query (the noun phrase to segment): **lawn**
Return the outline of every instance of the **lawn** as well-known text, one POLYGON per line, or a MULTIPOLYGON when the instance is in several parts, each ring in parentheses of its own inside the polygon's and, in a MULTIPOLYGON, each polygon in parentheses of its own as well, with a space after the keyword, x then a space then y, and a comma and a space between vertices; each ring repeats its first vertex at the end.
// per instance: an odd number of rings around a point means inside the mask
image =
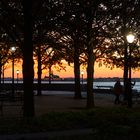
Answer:
POLYGON ((123 107, 114 107, 110 108, 97 108, 90 110, 85 110, 74 112, 50 112, 39 117, 30 118, 26 119, 19 119, 15 118, 9 119, 4 119, 4 118, 0 120, 0 135, 4 134, 25 133, 41 132, 52 131, 57 131, 70 130, 86 128, 92 128, 94 134, 90 135, 80 136, 81 135, 76 136, 64 137, 65 136, 50 138, 51 140, 56 139, 54 140, 59 140, 63 139, 68 140, 73 139, 71 140, 82 139, 80 140, 86 139, 86 140, 95 138, 97 140, 119 140, 117 139, 126 140, 132 140, 130 139, 137 140, 140 136, 140 109, 130 109, 123 107))

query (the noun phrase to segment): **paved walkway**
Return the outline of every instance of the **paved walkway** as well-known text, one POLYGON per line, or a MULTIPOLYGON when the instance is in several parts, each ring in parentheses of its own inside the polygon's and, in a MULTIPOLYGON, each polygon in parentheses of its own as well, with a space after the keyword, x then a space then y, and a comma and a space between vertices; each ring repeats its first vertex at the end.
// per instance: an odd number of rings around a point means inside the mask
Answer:
MULTIPOLYGON (((78 100, 74 99, 74 92, 64 91, 42 91, 42 96, 34 96, 35 106, 35 115, 37 116, 45 114, 49 112, 50 111, 76 111, 80 110, 85 109, 87 100, 86 99, 86 92, 82 92, 82 95, 83 99, 78 100)), ((114 103, 115 96, 112 94, 95 93, 94 96, 95 106, 100 107, 111 107, 115 106, 114 103)), ((9 116, 11 117, 13 115, 14 117, 15 113, 22 115, 23 110, 22 107, 23 106, 4 106, 3 109, 3 115, 4 117, 9 116)), ((140 104, 137 103, 133 105, 136 106, 140 106, 140 104)), ((1 117, 1 113, 0 115, 1 117)))
MULTIPOLYGON (((44 91, 42 92, 43 96, 35 96, 35 105, 36 115, 41 115, 43 113, 47 113, 49 111, 75 111, 83 109, 85 109, 86 105, 86 93, 84 92, 82 92, 82 95, 83 99, 78 100, 74 99, 74 92, 62 91, 44 91)), ((109 106, 114 106, 114 95, 108 94, 99 94, 97 93, 94 95, 95 99, 95 106, 106 106, 111 107, 109 106)))
MULTIPOLYGON (((82 96, 83 98, 79 100, 74 99, 74 92, 64 91, 42 91, 42 96, 34 96, 35 108, 35 115, 37 116, 45 114, 49 112, 50 111, 76 111, 80 110, 85 109, 87 100, 86 99, 86 92, 82 92, 82 96)), ((11 102, 7 103, 10 105, 6 106, 8 105, 3 105, 3 108, 0 113, 0 118, 3 114, 3 117, 11 117, 18 114, 21 116, 23 111, 22 106, 17 106, 12 104, 16 104, 16 102, 10 103, 11 102)), ((114 95, 108 94, 102 94, 96 93, 95 95, 94 93, 95 102, 95 106, 107 106, 109 107, 115 105, 113 104, 114 100, 114 95)))

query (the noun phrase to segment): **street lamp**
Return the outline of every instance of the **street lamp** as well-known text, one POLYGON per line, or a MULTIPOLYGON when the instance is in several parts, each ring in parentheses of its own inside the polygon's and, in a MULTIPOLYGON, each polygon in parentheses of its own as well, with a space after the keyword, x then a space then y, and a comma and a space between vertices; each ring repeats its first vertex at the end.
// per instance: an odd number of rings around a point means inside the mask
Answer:
POLYGON ((15 47, 11 47, 11 50, 10 48, 12 55, 12 96, 11 94, 12 98, 13 100, 14 98, 14 92, 15 94, 14 87, 14 54, 16 50, 16 48, 15 47))
POLYGON ((131 59, 132 47, 131 49, 132 45, 132 44, 134 40, 135 36, 133 34, 129 34, 125 37, 127 38, 127 42, 129 43, 129 78, 131 81, 131 62, 132 64, 131 59))
POLYGON ((129 49, 128 47, 129 51, 129 59, 128 57, 129 65, 129 70, 128 68, 129 72, 128 74, 129 74, 128 78, 130 79, 127 80, 128 90, 128 94, 127 92, 128 96, 128 107, 132 107, 132 91, 131 78, 131 74, 132 60, 132 55, 131 57, 132 49, 132 44, 134 41, 135 36, 132 34, 128 34, 126 37, 127 41, 129 44, 129 49))
POLYGON ((133 43, 134 41, 135 36, 133 34, 129 34, 126 36, 128 43, 133 43))
POLYGON ((17 84, 18 82, 19 74, 19 70, 16 70, 17 76, 17 84))
POLYGON ((82 85, 83 83, 83 79, 84 71, 81 71, 82 81, 82 85))

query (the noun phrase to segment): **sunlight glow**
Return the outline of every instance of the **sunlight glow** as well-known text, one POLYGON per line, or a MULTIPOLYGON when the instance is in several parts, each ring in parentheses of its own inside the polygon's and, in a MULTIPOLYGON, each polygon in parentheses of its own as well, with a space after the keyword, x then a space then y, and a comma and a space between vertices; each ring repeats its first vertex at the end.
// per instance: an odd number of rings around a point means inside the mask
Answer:
MULTIPOLYGON (((123 70, 119 69, 120 68, 115 68, 111 70, 110 68, 106 68, 105 66, 99 67, 98 64, 96 64, 94 70, 94 77, 96 78, 113 77, 123 77, 123 70)), ((59 77, 61 78, 67 78, 65 77, 73 78, 74 76, 74 68, 72 63, 70 66, 69 66, 66 61, 64 61, 65 67, 66 65, 66 70, 61 69, 63 70, 57 71, 54 67, 53 70, 52 69, 53 73, 53 74, 61 76, 59 77)), ((15 63, 15 76, 16 78, 17 72, 16 70, 19 70, 19 78, 22 78, 22 62, 18 63, 15 63)), ((12 77, 12 74, 11 63, 6 64, 8 65, 6 70, 5 71, 5 77, 12 77)), ((132 76, 132 77, 136 78, 140 78, 140 76, 139 71, 133 71, 132 76)), ((44 78, 47 74, 48 76, 48 70, 46 69, 42 71, 42 78, 44 78)), ((34 77, 37 78, 37 65, 35 62, 34 68, 35 72, 33 73, 35 74, 34 77)), ((86 68, 83 68, 82 66, 82 71, 84 71, 84 73, 83 77, 86 78, 87 76, 86 68)))

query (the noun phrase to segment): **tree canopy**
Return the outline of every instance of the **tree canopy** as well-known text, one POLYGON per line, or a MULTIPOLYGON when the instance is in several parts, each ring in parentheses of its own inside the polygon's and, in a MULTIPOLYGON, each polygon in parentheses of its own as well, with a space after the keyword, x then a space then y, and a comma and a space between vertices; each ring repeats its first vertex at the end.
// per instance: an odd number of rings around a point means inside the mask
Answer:
MULTIPOLYGON (((23 74, 25 86, 25 98, 27 101, 27 105, 25 101, 25 107, 28 115, 33 115, 33 111, 30 114, 29 111, 31 109, 33 110, 33 95, 32 97, 33 89, 33 80, 34 76, 33 61, 33 51, 37 53, 38 59, 41 65, 48 66, 58 63, 61 67, 61 60, 64 59, 70 63, 75 63, 75 74, 79 79, 80 66, 82 63, 86 65, 87 69, 87 93, 89 102, 87 104, 89 107, 93 105, 93 97, 92 92, 93 86, 94 66, 95 62, 99 62, 99 66, 103 64, 111 68, 115 67, 119 67, 125 69, 124 65, 128 65, 127 46, 129 45, 126 40, 126 35, 130 32, 134 33, 137 39, 135 39, 132 49, 132 58, 133 62, 132 66, 134 69, 139 68, 140 62, 140 49, 139 45, 140 29, 140 5, 139 0, 66 0, 35 0, 33 1, 29 0, 28 2, 24 0, 0 0, 0 44, 8 44, 9 49, 11 45, 18 46, 21 51, 19 51, 23 60, 23 74), (31 108, 29 110, 28 108, 31 100, 31 108), (30 91, 28 89, 30 84, 30 91), (29 71, 30 75, 28 73, 29 71)), ((0 45, 1 49, 4 45, 0 45)), ((42 68, 40 65, 40 69, 42 68)))

